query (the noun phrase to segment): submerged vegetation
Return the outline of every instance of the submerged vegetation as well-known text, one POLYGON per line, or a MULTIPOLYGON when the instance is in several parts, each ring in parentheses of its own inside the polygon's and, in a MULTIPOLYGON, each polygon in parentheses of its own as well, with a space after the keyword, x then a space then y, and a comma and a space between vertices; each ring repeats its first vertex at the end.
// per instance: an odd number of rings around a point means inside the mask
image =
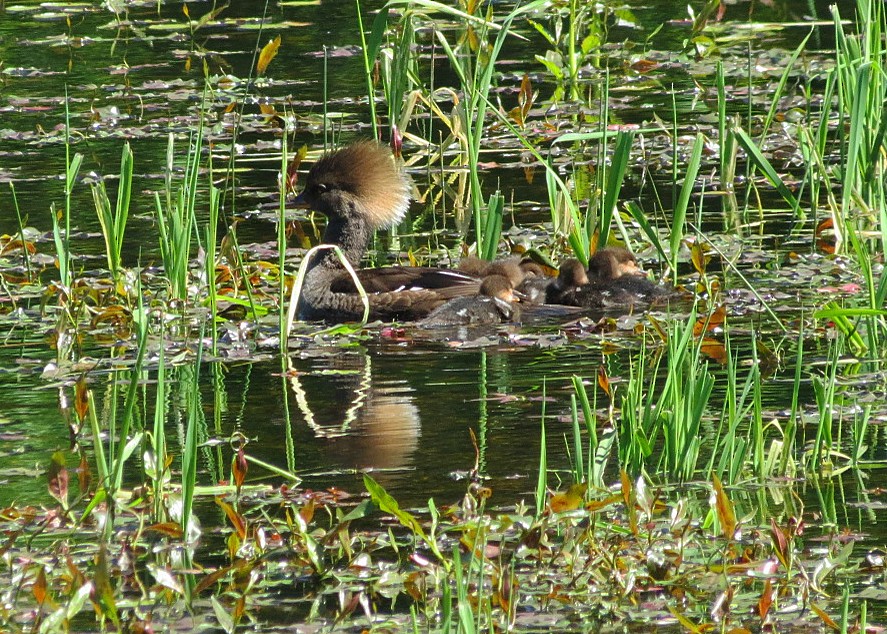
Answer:
POLYGON ((811 631, 880 631, 887 620, 878 472, 886 467, 881 428, 885 416, 887 168, 887 19, 883 3, 859 0, 813 20, 761 22, 715 1, 678 15, 579 0, 502 3, 393 0, 383 6, 330 7, 284 2, 259 17, 253 3, 176 8, 122 2, 0 7, 1 19, 22 18, 0 41, 1 214, 0 283, 3 467, 0 626, 3 631, 288 630, 461 631, 811 631), (388 141, 415 184, 413 216, 374 243, 373 263, 448 264, 469 253, 487 259, 525 253, 547 270, 568 256, 584 263, 603 246, 622 243, 690 299, 651 313, 576 315, 437 336, 405 324, 305 324, 293 320, 305 259, 322 234, 319 218, 286 209, 305 159, 371 133, 388 141), (13 46, 52 51, 52 55, 27 64, 13 46))

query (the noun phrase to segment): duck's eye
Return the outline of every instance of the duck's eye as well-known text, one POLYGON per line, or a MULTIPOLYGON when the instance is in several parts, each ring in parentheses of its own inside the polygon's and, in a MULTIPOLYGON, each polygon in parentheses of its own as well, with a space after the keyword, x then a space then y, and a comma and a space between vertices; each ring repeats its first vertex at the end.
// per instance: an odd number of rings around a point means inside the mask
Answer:
POLYGON ((330 189, 329 185, 322 183, 316 183, 311 186, 312 194, 317 195, 321 195, 329 191, 330 189))

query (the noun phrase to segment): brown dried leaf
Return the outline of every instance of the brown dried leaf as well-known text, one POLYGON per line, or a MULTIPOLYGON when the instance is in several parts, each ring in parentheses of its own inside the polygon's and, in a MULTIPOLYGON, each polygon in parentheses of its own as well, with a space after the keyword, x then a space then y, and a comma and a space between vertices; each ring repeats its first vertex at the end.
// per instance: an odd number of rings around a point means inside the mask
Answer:
POLYGON ((240 446, 235 457, 232 461, 232 473, 238 495, 239 494, 248 471, 248 466, 242 446, 240 446))
POLYGON ((598 384, 605 393, 609 396, 611 396, 610 382, 605 365, 601 364, 598 369, 597 374, 597 380, 598 384))
POLYGON ((222 497, 218 496, 215 499, 217 505, 222 508, 232 525, 236 534, 241 541, 246 538, 246 519, 234 509, 234 507, 226 502, 222 497))
POLYGON ((830 617, 820 608, 816 604, 811 601, 810 606, 811 610, 820 617, 824 624, 831 629, 835 631, 841 631, 841 629, 835 621, 830 617))
POLYGON ((771 580, 765 580, 765 585, 757 605, 758 616, 763 620, 765 619, 772 605, 774 593, 771 580))

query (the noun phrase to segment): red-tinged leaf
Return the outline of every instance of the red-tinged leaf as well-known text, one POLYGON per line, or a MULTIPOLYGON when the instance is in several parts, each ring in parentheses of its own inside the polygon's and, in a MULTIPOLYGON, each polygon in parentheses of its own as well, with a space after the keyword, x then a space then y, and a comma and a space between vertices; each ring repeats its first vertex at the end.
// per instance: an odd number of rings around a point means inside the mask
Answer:
POLYGON ((258 58, 256 69, 259 76, 263 75, 271 61, 276 57, 281 43, 281 36, 279 35, 263 47, 258 58))
POLYGON ((737 522, 734 508, 720 480, 717 475, 712 473, 712 483, 715 495, 715 503, 717 515, 722 528, 722 534, 727 540, 732 540, 736 530, 737 522))
POLYGON ((811 609, 823 622, 827 627, 835 631, 841 631, 841 629, 835 621, 830 617, 820 608, 816 604, 811 601, 809 605, 811 609))
POLYGON ((725 305, 721 304, 714 311, 707 315, 701 316, 694 325, 693 333, 695 337, 699 337, 706 332, 709 332, 718 328, 722 327, 726 319, 727 314, 725 305))
POLYGON ((242 444, 238 449, 236 456, 232 461, 232 474, 238 495, 239 495, 248 470, 248 464, 243 449, 242 444))
POLYGON ((606 366, 602 364, 599 367, 597 373, 597 380, 598 384, 603 391, 609 396, 611 396, 611 388, 606 366))
POLYGON ((534 180, 536 169, 535 165, 526 165, 523 169, 525 180, 527 184, 532 184, 534 180))
POLYGON ((316 507, 316 502, 314 498, 310 498, 306 504, 298 511, 301 518, 307 526, 313 519, 316 507))
POLYGON ((396 124, 391 125, 391 136, 390 145, 393 155, 398 159, 402 157, 403 136, 396 124))
POLYGON ((197 596, 205 590, 214 585, 231 571, 234 566, 227 566, 213 572, 204 576, 196 586, 194 589, 194 595, 197 596))
POLYGON ((518 97, 518 102, 520 106, 522 122, 526 120, 535 101, 536 94, 533 91, 531 79, 526 72, 522 78, 520 91, 518 97))
POLYGON ((246 519, 234 509, 235 508, 223 500, 225 499, 216 496, 215 500, 217 504, 222 508, 232 525, 238 537, 241 541, 246 538, 247 530, 246 519))
POLYGON ((629 529, 633 535, 637 535, 639 531, 637 515, 637 509, 635 503, 635 491, 627 472, 624 469, 620 470, 621 494, 622 500, 625 505, 629 523, 629 529))
POLYGON ((80 587, 85 584, 87 580, 83 572, 78 567, 70 555, 66 553, 65 557, 67 570, 71 580, 72 587, 80 587))
POLYGON ((35 580, 32 586, 32 592, 38 604, 42 607, 48 598, 47 589, 47 580, 43 566, 38 564, 38 572, 35 580))
POLYGON ((833 218, 827 218, 818 225, 815 230, 814 235, 816 239, 816 245, 823 253, 832 254, 836 251, 833 232, 834 224, 833 218), (828 230, 829 234, 825 235, 828 230))
POLYGON ((307 155, 308 150, 307 145, 303 145, 295 152, 287 167, 286 180, 286 191, 289 192, 295 193, 296 186, 298 183, 298 170, 302 161, 307 155))
POLYGON ((727 352, 725 346, 718 340, 711 338, 704 338, 700 345, 700 352, 723 366, 727 361, 727 352))
POLYGON ((66 468, 66 460, 63 452, 57 451, 52 456, 48 476, 48 488, 50 495, 60 503, 63 508, 67 510, 68 490, 68 472, 66 468))
POLYGON ((85 375, 81 375, 75 385, 75 392, 74 407, 79 420, 82 423, 85 419, 88 412, 88 394, 89 394, 85 375))
POLYGON ((660 67, 660 63, 653 60, 644 58, 635 61, 628 66, 636 72, 641 73, 641 74, 650 72, 660 67))
POLYGON ((37 252, 36 248, 33 243, 28 241, 24 242, 18 238, 14 240, 11 240, 5 243, 0 251, 0 255, 9 255, 9 254, 19 250, 23 250, 33 255, 37 252))
POLYGON ((786 569, 790 569, 789 554, 789 542, 786 533, 776 524, 775 519, 770 517, 771 527, 771 537, 773 544, 775 553, 780 562, 786 569))
POLYGON ((771 580, 767 579, 760 598, 757 605, 758 616, 763 621, 769 612, 772 605, 774 593, 771 580))
POLYGON ((91 484, 91 471, 88 460, 86 458, 85 454, 81 454, 79 464, 76 470, 79 488, 81 495, 85 495, 89 492, 91 484))
POLYGON ((162 534, 173 539, 178 539, 182 537, 183 533, 181 524, 176 522, 164 522, 162 523, 157 523, 147 526, 145 530, 162 534))
POLYGON ((246 593, 240 595, 240 596, 236 602, 232 613, 232 617, 235 625, 239 624, 246 610, 246 593))

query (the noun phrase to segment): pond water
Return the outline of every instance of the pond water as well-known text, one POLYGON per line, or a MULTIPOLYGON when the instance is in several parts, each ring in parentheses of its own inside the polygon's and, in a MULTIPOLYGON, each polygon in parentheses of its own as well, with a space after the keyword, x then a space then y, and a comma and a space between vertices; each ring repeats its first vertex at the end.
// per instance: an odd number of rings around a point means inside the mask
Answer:
MULTIPOLYGON (((21 258, 0 253, 4 287, 0 292, 0 452, 0 506, 49 504, 47 466, 55 450, 70 452, 87 439, 72 434, 74 381, 85 376, 105 417, 112 400, 123 402, 129 371, 111 372, 133 356, 83 315, 71 357, 58 359, 58 300, 46 286, 57 278, 50 206, 63 210, 66 144, 84 160, 71 195, 74 275, 98 283, 108 265, 89 183, 105 178, 114 192, 122 145, 128 139, 135 157, 132 203, 122 265, 150 270, 161 264, 153 197, 163 187, 170 133, 181 168, 190 135, 203 116, 217 183, 225 189, 220 235, 235 221, 240 250, 249 261, 275 261, 282 138, 280 116, 289 124, 288 148, 321 149, 326 135, 345 141, 372 135, 353 3, 340 2, 270 3, 263 23, 259 3, 234 0, 226 4, 127 2, 116 16, 102 3, 0 3, 0 234, 17 234, 16 204, 34 243, 38 284, 21 285, 21 258), (280 35, 280 50, 263 77, 250 86, 257 49, 280 35), (333 130, 324 129, 324 94, 333 130), (233 146, 235 171, 225 172, 233 146)), ((207 486, 229 478, 233 444, 243 443, 249 457, 300 475, 303 488, 361 493, 366 470, 405 507, 454 503, 464 495, 475 464, 497 507, 532 504, 544 435, 553 490, 571 485, 573 376, 580 376, 593 399, 601 434, 609 435, 608 396, 596 384, 602 366, 619 394, 639 365, 647 367, 666 347, 645 315, 572 317, 465 332, 372 326, 358 336, 315 336, 318 327, 300 326, 283 363, 276 342, 275 302, 266 302, 271 314, 257 321, 229 319, 217 357, 204 350, 199 390, 202 421, 198 482, 207 486)), ((761 122, 790 53, 815 26, 779 109, 781 121, 818 107, 836 40, 827 2, 730 3, 723 23, 713 24, 718 50, 700 58, 681 51, 692 26, 671 2, 631 7, 635 22, 611 18, 600 65, 583 67, 589 101, 548 103, 558 84, 535 57, 552 47, 523 21, 502 52, 493 96, 507 109, 515 106, 525 72, 539 93, 528 120, 546 149, 564 132, 595 129, 605 68, 610 74, 610 123, 644 127, 635 142, 622 199, 636 201, 664 231, 681 182, 671 171, 675 156, 682 171, 696 130, 717 143, 716 62, 723 62, 729 90, 726 111, 761 122), (634 70, 639 59, 657 64, 649 73, 634 70)), ((759 395, 762 420, 784 428, 792 406, 797 350, 802 347, 804 363, 797 399, 803 449, 814 444, 819 413, 813 377, 827 376, 839 332, 811 314, 833 300, 864 306, 860 270, 851 258, 833 256, 815 240, 816 213, 801 221, 761 179, 746 199, 754 202, 736 213, 725 212, 715 173, 718 159, 714 148, 704 157, 690 221, 720 252, 707 271, 722 289, 740 384, 757 357, 765 367, 759 395)), ((735 493, 740 514, 765 527, 772 516, 790 515, 786 498, 796 496, 824 536, 844 530, 857 535, 859 553, 884 544, 887 535, 874 509, 882 496, 863 471, 849 469, 831 478, 765 480, 748 473, 735 493)), ((404 150, 412 175, 429 199, 414 204, 396 239, 380 239, 375 261, 446 260, 459 249, 451 191, 432 185, 419 139, 440 140, 446 128, 425 110, 411 121, 404 150)), ((555 252, 543 171, 528 179, 519 142, 501 126, 491 125, 483 154, 485 191, 505 192, 508 242, 555 252)), ((850 429, 854 414, 870 403, 873 424, 865 431, 866 464, 884 468, 884 379, 876 362, 842 375, 843 400, 834 427, 850 429)), ((173 454, 180 450, 200 327, 191 312, 165 346, 171 390, 167 435, 173 454)), ((715 384, 700 436, 703 466, 720 442, 729 375, 727 365, 710 360, 715 384)), ((417 29, 423 79, 445 87, 459 85, 428 25, 417 29)), ((801 179, 805 164, 780 131, 772 133, 767 152, 785 174, 801 179)), ((137 427, 152 426, 157 365, 155 341, 140 388, 137 427)), ((627 230, 644 266, 657 274, 666 269, 635 224, 627 230)), ((561 173, 596 160, 599 147, 591 145, 557 154, 561 173)), ((679 280, 691 292, 708 299, 688 252, 682 255, 679 280)), ((205 526, 219 526, 224 518, 208 497, 196 506, 205 526)), ((248 483, 277 486, 284 480, 253 463, 248 483)), ((690 319, 689 304, 655 315, 662 324, 690 319)), ((294 272, 303 251, 292 240, 287 265, 294 272)), ((201 184, 198 222, 206 223, 206 183, 201 184)), ((125 483, 136 488, 144 475, 132 464, 125 483)), ((703 491, 709 475, 700 469, 689 488, 703 491)), ((310 237, 315 219, 291 211, 310 237)), ((366 28, 382 2, 363 4, 366 28)), ((648 382, 654 391, 666 381, 664 365, 648 382)), ((615 452, 603 479, 619 481, 615 452)), ((678 480, 651 468, 650 475, 661 486, 678 480)), ((841 15, 852 17, 855 3, 841 2, 841 15)), ((452 36, 457 28, 443 19, 442 30, 452 36)), ((511 4, 492 3, 497 15, 511 4)))

